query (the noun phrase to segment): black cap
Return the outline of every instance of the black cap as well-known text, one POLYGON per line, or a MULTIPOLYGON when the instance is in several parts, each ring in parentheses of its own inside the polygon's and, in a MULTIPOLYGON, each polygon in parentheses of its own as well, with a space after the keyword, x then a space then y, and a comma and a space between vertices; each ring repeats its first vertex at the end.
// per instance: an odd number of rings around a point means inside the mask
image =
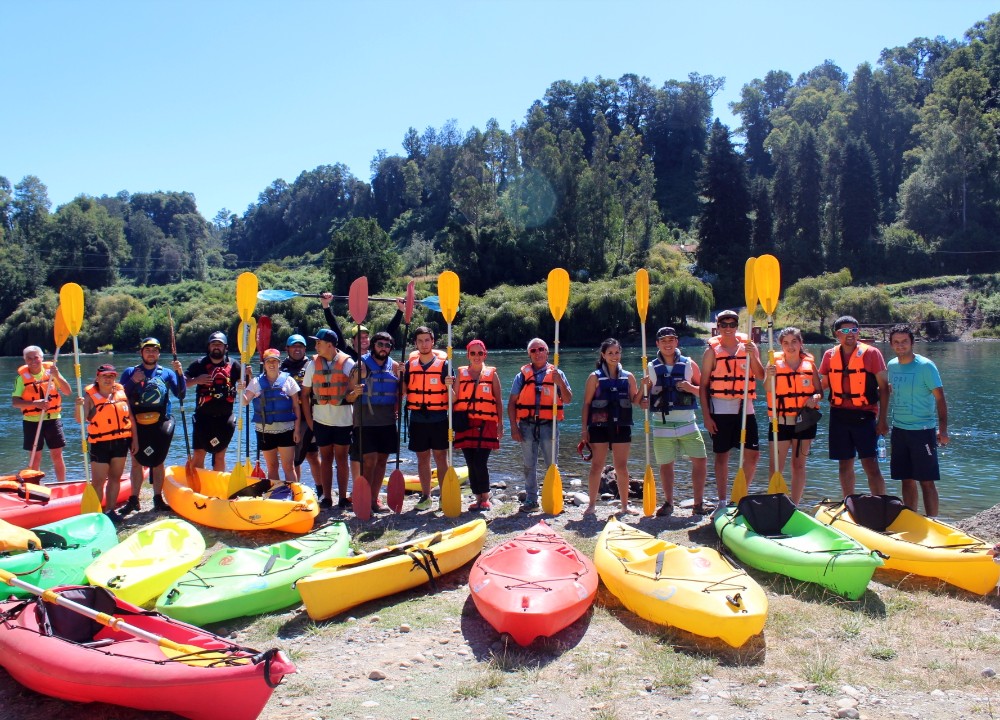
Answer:
POLYGON ((656 339, 658 340, 664 337, 678 337, 676 332, 673 327, 666 326, 659 329, 656 334, 656 339))

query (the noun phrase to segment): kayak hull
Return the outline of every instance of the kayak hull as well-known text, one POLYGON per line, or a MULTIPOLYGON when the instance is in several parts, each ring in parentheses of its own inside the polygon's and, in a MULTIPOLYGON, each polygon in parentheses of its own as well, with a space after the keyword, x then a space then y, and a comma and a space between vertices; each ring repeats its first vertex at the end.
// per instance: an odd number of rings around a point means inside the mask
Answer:
POLYGON ((357 557, 357 562, 343 565, 337 560, 327 562, 337 567, 325 567, 320 562, 320 569, 298 581, 297 586, 309 616, 316 621, 325 620, 362 603, 415 588, 464 565, 478 555, 485 543, 486 525, 484 519, 478 518, 469 523, 402 544, 357 557))
POLYGON ((292 484, 292 499, 281 499, 259 496, 229 498, 229 474, 197 468, 200 487, 198 493, 189 487, 184 466, 166 467, 163 489, 164 498, 174 511, 191 522, 213 528, 238 531, 275 530, 298 534, 308 533, 313 527, 319 508, 314 492, 297 483, 292 484))
POLYGON ((142 527, 123 541, 94 560, 86 569, 87 580, 90 584, 107 588, 124 601, 138 605, 142 605, 156 598, 175 580, 199 562, 205 551, 205 542, 199 531, 191 524, 177 518, 167 518, 142 527))
MULTIPOLYGON (((88 483, 82 480, 62 483, 54 483, 43 485, 52 493, 46 502, 28 500, 18 497, 13 493, 0 493, 0 519, 22 528, 33 528, 40 525, 52 523, 72 516, 79 515, 84 489, 88 483)), ((127 473, 122 476, 116 506, 125 503, 131 494, 131 482, 130 477, 127 473)))
POLYGON ((470 571, 469 582, 473 601, 482 616, 500 633, 508 633, 519 645, 528 646, 538 637, 550 637, 576 621, 588 611, 596 596, 599 578, 593 562, 570 545, 542 521, 518 536, 493 548, 479 557, 470 571))
MULTIPOLYGON (((217 651, 235 659, 246 659, 239 664, 193 665, 178 660, 164 661, 176 654, 158 645, 99 625, 91 638, 98 646, 91 647, 56 636, 43 633, 34 606, 42 601, 36 599, 13 614, 16 602, 0 603, 0 663, 20 684, 44 695, 76 702, 99 702, 149 711, 171 712, 193 720, 217 720, 223 707, 226 719, 251 720, 261 713, 273 690, 284 675, 295 672, 295 667, 281 651, 262 652, 237 646, 209 632, 154 614, 142 614, 142 610, 119 599, 114 601, 119 611, 134 613, 121 616, 123 621, 175 642, 217 651)), ((73 589, 59 588, 60 595, 73 589)))
MULTIPOLYGON (((78 585, 86 583, 85 569, 96 557, 118 545, 117 531, 109 518, 102 513, 92 513, 68 518, 35 528, 42 542, 42 549, 0 555, 0 568, 15 574, 23 581, 44 589, 65 585, 78 585)), ((18 587, 4 588, 4 593, 20 597, 28 597, 31 593, 18 587)))
POLYGON ((350 550, 350 534, 344 522, 337 522, 298 538, 259 548, 223 548, 182 576, 163 592, 156 604, 157 611, 179 620, 201 626, 243 616, 256 615, 276 611, 301 603, 301 596, 295 586, 296 581, 314 571, 316 564, 328 559, 346 556, 350 550))
POLYGON ((886 554, 884 568, 940 580, 973 593, 983 595, 993 590, 1000 581, 1000 566, 989 554, 992 545, 945 523, 932 520, 905 507, 883 532, 860 525, 844 503, 823 502, 817 507, 816 517, 819 522, 828 524, 853 538, 866 547, 886 554))
POLYGON ((719 510, 713 518, 716 531, 722 542, 742 563, 759 570, 780 574, 801 581, 814 583, 850 600, 856 600, 864 594, 875 570, 882 565, 882 559, 854 540, 798 510, 793 511, 778 533, 759 534, 734 505, 719 510))
POLYGON ((733 647, 741 647, 752 637, 762 632, 766 621, 768 604, 764 591, 745 571, 732 565, 715 550, 705 547, 683 547, 655 537, 611 518, 598 537, 594 562, 601 579, 612 593, 630 610, 641 617, 657 624, 674 627, 703 637, 720 639, 733 647))

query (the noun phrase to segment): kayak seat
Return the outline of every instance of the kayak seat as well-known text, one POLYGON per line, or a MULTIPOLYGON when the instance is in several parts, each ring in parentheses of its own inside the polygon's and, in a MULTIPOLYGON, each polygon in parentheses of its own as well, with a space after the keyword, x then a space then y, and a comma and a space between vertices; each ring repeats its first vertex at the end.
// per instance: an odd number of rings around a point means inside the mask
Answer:
POLYGON ((783 534, 783 529, 796 511, 796 507, 784 493, 775 494, 757 494, 747 495, 739 501, 737 508, 737 515, 742 515, 751 529, 759 535, 770 537, 778 536, 783 534))
POLYGON ((907 508, 898 497, 886 495, 853 494, 846 497, 844 504, 857 524, 878 532, 886 532, 888 527, 897 519, 901 512, 907 508))
MULTIPOLYGON (((83 644, 93 642, 97 633, 103 629, 104 625, 73 610, 62 606, 40 601, 36 605, 36 613, 39 625, 47 636, 60 637, 71 642, 83 644)), ((60 591, 59 596, 76 603, 105 614, 113 616, 119 611, 113 593, 102 587, 89 586, 71 588, 60 591)))

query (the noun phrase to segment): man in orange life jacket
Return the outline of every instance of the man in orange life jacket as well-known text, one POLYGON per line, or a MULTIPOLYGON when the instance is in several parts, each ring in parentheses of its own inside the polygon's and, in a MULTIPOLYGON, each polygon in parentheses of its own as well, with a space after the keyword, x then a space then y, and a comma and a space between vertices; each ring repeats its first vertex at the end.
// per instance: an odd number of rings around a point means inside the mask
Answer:
POLYGON ((881 352, 875 347, 859 342, 859 324, 852 316, 842 316, 835 321, 834 329, 838 345, 826 351, 819 368, 823 389, 829 391, 830 404, 829 445, 829 458, 839 462, 839 478, 844 496, 855 493, 854 457, 859 457, 872 494, 885 494, 886 487, 877 459, 877 437, 888 433, 887 416, 890 392, 886 364, 881 352))
POLYGON ((39 346, 27 346, 23 351, 24 364, 19 369, 12 396, 12 405, 22 412, 23 448, 30 453, 39 427, 38 423, 42 422, 39 439, 31 469, 38 470, 40 466, 40 452, 44 445, 48 445, 57 481, 64 482, 66 474, 63 452, 66 442, 63 434, 61 420, 61 394, 69 395, 72 391, 68 382, 61 375, 56 365, 52 363, 43 363, 43 352, 39 346), (45 393, 51 377, 52 386, 47 399, 45 393))
POLYGON ((435 335, 428 326, 420 326, 414 330, 414 341, 418 351, 407 360, 401 385, 406 396, 406 408, 409 412, 409 441, 408 448, 416 454, 421 488, 421 495, 416 506, 417 510, 429 509, 431 505, 431 456, 433 452, 439 479, 443 479, 448 467, 448 398, 453 389, 445 381, 452 371, 445 355, 434 350, 435 335))
POLYGON ((764 371, 756 344, 737 335, 739 316, 734 310, 724 310, 717 315, 718 336, 712 338, 702 360, 700 395, 704 425, 711 436, 715 457, 714 466, 720 507, 725 504, 728 494, 729 452, 739 447, 744 412, 746 416, 746 427, 743 468, 748 488, 752 485, 759 456, 758 430, 754 411, 755 381, 764 378, 764 371), (749 361, 750 383, 746 405, 742 404, 749 361))
POLYGON ((225 472, 225 455, 235 429, 233 410, 241 369, 240 362, 229 360, 227 354, 228 341, 224 333, 217 331, 210 335, 207 355, 190 365, 185 373, 187 387, 196 387, 196 409, 194 414, 193 447, 193 462, 196 467, 204 467, 206 453, 212 453, 214 471, 225 472))

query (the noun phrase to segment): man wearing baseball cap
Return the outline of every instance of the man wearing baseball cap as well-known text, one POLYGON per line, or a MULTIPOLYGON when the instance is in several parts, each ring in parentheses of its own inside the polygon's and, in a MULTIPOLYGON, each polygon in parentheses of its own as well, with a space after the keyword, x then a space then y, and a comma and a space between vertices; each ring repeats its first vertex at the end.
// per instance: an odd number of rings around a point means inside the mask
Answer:
POLYGON ((174 360, 170 369, 158 365, 161 349, 160 342, 154 337, 146 337, 140 341, 140 364, 125 369, 121 375, 120 382, 128 399, 132 416, 134 420, 137 449, 133 454, 131 468, 131 495, 122 513, 140 510, 139 495, 142 484, 142 467, 150 467, 150 480, 153 486, 153 510, 164 511, 170 509, 161 496, 164 479, 164 462, 172 441, 175 425, 171 415, 170 392, 179 400, 183 400, 186 394, 186 386, 180 379, 183 371, 179 360, 174 360))
POLYGON ((225 472, 225 454, 235 430, 234 406, 241 370, 240 362, 227 358, 228 341, 224 333, 215 330, 209 337, 207 354, 189 366, 185 373, 187 387, 196 386, 196 406, 193 422, 193 462, 196 467, 204 467, 206 453, 212 453, 214 471, 225 472))
MULTIPOLYGON (((303 419, 300 430, 299 438, 295 450, 294 464, 296 475, 296 479, 301 481, 301 467, 304 462, 308 462, 312 478, 316 484, 317 500, 322 501, 323 497, 320 479, 319 450, 312 431, 305 422, 305 412, 302 408, 303 393, 301 392, 294 397, 299 404, 303 419)), ((305 337, 295 332, 286 339, 286 349, 287 357, 280 363, 280 370, 288 373, 294 377, 301 388, 304 378, 308 361, 306 354, 307 347, 305 337)))

